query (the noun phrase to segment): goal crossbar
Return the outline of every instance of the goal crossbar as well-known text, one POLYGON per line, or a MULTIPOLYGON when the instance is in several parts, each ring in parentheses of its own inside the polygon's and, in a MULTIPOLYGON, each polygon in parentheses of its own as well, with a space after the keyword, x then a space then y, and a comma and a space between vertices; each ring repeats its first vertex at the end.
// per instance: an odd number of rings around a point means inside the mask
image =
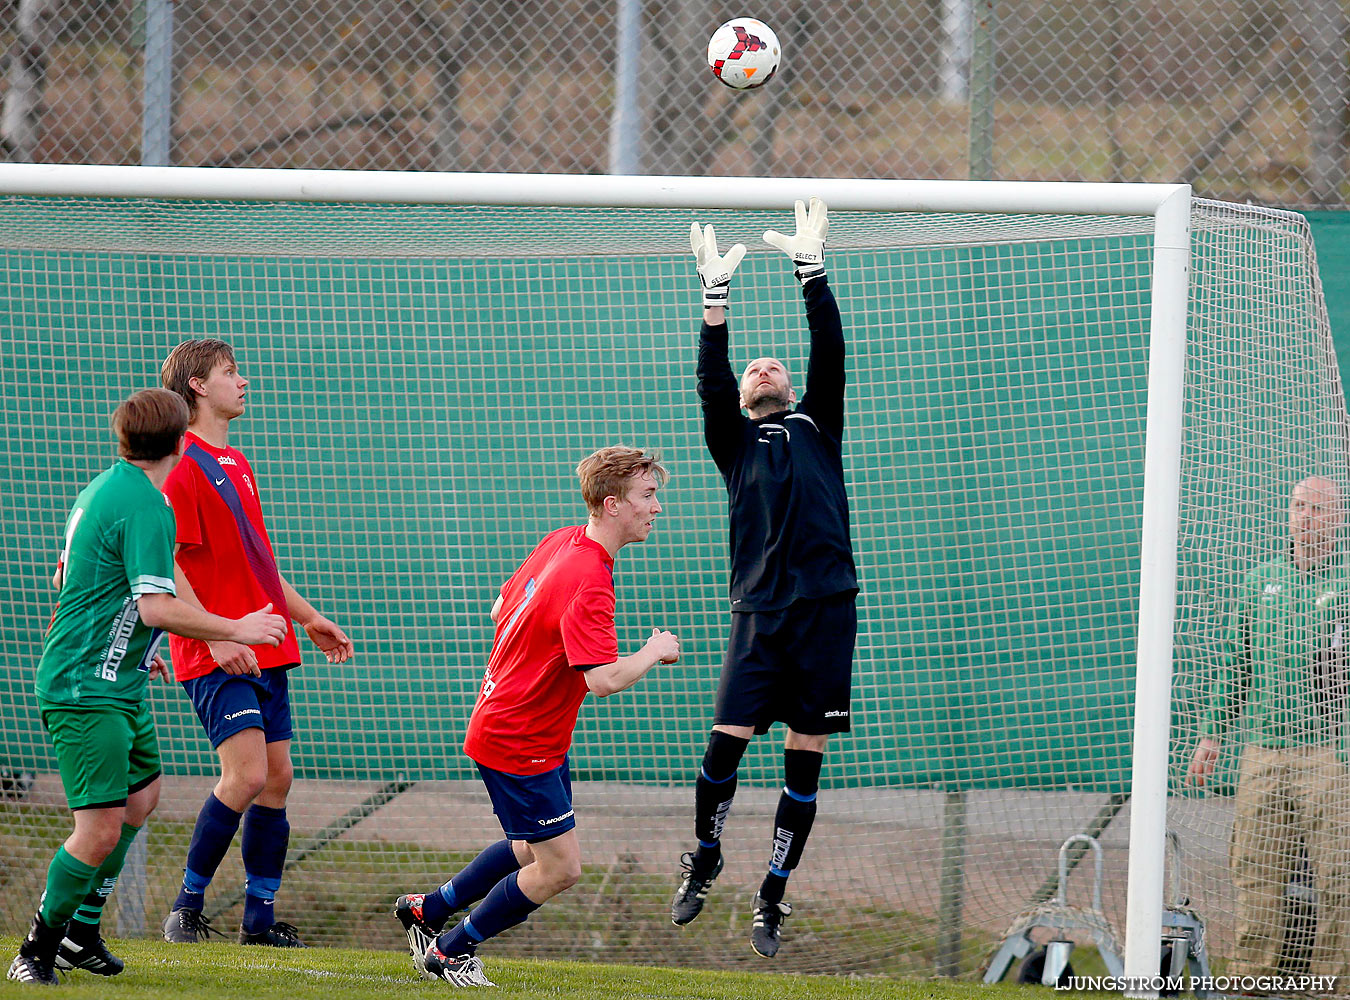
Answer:
POLYGON ((7 195, 305 202, 522 206, 780 209, 794 199, 817 195, 836 211, 1010 213, 1085 215, 1157 215, 1162 206, 1178 199, 1189 202, 1190 185, 1045 182, 651 176, 293 170, 257 168, 226 169, 67 164, 0 164, 0 192, 7 195))

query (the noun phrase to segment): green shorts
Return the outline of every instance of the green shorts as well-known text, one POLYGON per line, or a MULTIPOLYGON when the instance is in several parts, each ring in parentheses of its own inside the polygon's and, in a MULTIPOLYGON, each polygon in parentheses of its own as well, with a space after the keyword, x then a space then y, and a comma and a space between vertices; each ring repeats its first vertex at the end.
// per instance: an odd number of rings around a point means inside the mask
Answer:
POLYGON ((148 701, 136 704, 79 706, 45 704, 40 706, 41 720, 53 743, 68 804, 72 810, 111 807, 125 804, 128 796, 152 783, 161 774, 161 762, 153 719, 148 701))

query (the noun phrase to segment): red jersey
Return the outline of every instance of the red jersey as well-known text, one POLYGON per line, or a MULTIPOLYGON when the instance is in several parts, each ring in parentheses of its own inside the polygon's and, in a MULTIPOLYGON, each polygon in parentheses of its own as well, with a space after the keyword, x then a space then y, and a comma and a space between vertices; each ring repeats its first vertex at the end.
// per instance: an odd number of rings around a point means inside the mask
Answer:
POLYGON ((613 559, 603 546, 586 536, 584 525, 559 529, 547 535, 501 589, 502 601, 489 665, 469 723, 464 749, 470 758, 487 767, 514 775, 535 775, 559 766, 570 747, 579 709, 588 690, 583 668, 613 663, 618 659, 614 619, 613 559))
MULTIPOLYGON (((277 601, 250 561, 236 516, 202 468, 190 457, 184 457, 170 474, 163 488, 174 510, 177 526, 178 562, 202 606, 210 612, 233 620, 277 601)), ((263 521, 255 475, 242 453, 232 448, 216 448, 189 431, 188 446, 198 446, 214 459, 233 485, 244 514, 270 556, 272 550, 263 521)), ((176 679, 180 682, 208 674, 217 667, 204 641, 169 635, 170 651, 176 679)), ((261 669, 295 666, 301 660, 293 624, 279 647, 252 646, 261 669)), ((272 610, 288 618, 284 603, 272 610)))

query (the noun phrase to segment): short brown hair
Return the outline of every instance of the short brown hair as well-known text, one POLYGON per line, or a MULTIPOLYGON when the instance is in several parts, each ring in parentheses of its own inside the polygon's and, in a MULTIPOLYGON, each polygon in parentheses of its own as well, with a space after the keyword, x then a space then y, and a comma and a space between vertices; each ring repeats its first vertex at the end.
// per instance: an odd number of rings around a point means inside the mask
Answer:
POLYGON ((603 509, 604 499, 609 496, 623 497, 628 489, 628 480, 632 477, 650 473, 660 487, 668 480, 669 474, 657 455, 647 453, 640 449, 617 445, 602 448, 580 462, 576 469, 580 481, 582 494, 590 513, 594 514, 603 509))
POLYGON ((178 394, 162 388, 152 388, 137 392, 118 406, 111 417, 111 426, 118 439, 119 454, 128 460, 157 461, 173 453, 187 428, 189 417, 187 404, 178 394))
POLYGON ((180 395, 188 407, 190 416, 196 413, 199 398, 189 383, 192 378, 206 379, 219 361, 223 359, 233 362, 235 358, 232 348, 228 343, 218 339, 200 339, 186 341, 176 346, 167 357, 161 368, 161 383, 167 389, 180 395))

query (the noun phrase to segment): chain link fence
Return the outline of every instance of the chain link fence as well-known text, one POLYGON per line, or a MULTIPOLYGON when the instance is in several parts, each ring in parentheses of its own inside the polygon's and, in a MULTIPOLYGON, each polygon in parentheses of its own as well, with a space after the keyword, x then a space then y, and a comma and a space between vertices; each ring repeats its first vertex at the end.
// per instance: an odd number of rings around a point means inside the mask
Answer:
POLYGON ((379 3, 360 0, 12 0, 3 6, 3 108, 0 131, 4 157, 20 161, 471 171, 899 177, 1192 182, 1203 196, 1292 207, 1344 207, 1350 192, 1346 183, 1347 14, 1341 0, 762 0, 751 7, 708 0, 409 0, 379 3), (746 12, 773 25, 785 45, 783 70, 763 91, 736 93, 719 86, 703 63, 705 41, 718 22, 746 12))

